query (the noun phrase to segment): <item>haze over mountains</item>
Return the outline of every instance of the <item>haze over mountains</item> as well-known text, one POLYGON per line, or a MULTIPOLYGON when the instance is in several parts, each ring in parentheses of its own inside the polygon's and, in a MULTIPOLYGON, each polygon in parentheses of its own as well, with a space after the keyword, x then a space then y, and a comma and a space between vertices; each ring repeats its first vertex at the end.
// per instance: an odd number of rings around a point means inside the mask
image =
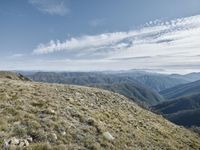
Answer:
POLYGON ((50 150, 57 149, 61 150, 70 149, 192 149, 197 150, 200 146, 200 137, 196 134, 182 127, 180 127, 168 121, 162 117, 140 107, 135 103, 125 97, 118 94, 96 88, 59 84, 39 83, 31 81, 27 81, 26 78, 21 78, 21 75, 6 72, 6 76, 2 72, 3 76, 0 79, 0 104, 1 108, 0 121, 0 128, 1 132, 0 140, 0 144, 4 149, 15 148, 27 148, 35 150, 49 149, 50 150))

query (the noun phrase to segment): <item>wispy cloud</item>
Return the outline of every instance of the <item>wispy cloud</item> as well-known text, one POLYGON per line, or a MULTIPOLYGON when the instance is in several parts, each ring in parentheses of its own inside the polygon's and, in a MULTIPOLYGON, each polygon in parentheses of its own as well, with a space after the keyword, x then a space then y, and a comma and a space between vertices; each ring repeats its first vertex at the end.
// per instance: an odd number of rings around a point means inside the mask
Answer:
POLYGON ((96 18, 98 19, 94 19, 90 21, 89 20, 89 25, 92 27, 96 27, 100 26, 105 25, 106 21, 105 19, 101 18, 96 18))
POLYGON ((24 54, 19 53, 15 54, 14 54, 8 57, 12 59, 13 58, 19 58, 24 56, 24 54))
POLYGON ((65 0, 29 0, 29 3, 36 7, 38 10, 44 13, 46 13, 52 15, 59 15, 63 16, 67 14, 70 10, 67 6, 66 2, 67 4, 67 1, 65 0))
POLYGON ((70 52, 71 51, 75 52, 76 50, 77 54, 88 52, 93 53, 102 53, 110 51, 113 53, 109 53, 116 57, 118 52, 120 58, 122 52, 124 57, 132 55, 135 56, 137 51, 137 55, 142 56, 146 54, 151 55, 157 55, 165 53, 187 52, 193 50, 193 52, 198 53, 197 49, 199 49, 200 44, 199 39, 200 41, 200 16, 192 16, 194 17, 183 18, 174 20, 167 22, 151 22, 146 26, 140 29, 127 32, 104 33, 97 35, 87 35, 79 37, 73 37, 63 42, 58 40, 54 41, 53 40, 46 44, 40 44, 33 52, 36 54, 44 54, 57 52, 62 51, 70 52))
MULTIPOLYGON (((169 70, 169 66, 182 66, 179 68, 182 68, 184 64, 189 64, 190 68, 193 63, 195 68, 199 62, 199 57, 197 58, 200 54, 200 15, 194 16, 185 18, 181 18, 165 22, 160 21, 158 20, 147 23, 142 28, 125 32, 104 33, 96 35, 86 35, 79 37, 73 37, 62 42, 58 40, 55 41, 53 40, 46 44, 42 44, 38 45, 36 49, 33 50, 33 54, 41 54, 58 53, 62 52, 66 53, 66 58, 71 59, 71 58, 67 56, 73 56, 81 60, 82 59, 89 61, 93 58, 101 60, 98 64, 104 64, 103 61, 107 64, 109 61, 109 65, 113 67, 130 69, 135 67, 140 69, 144 68, 159 69, 167 65, 169 70)), ((174 69, 175 67, 170 68, 174 69)))

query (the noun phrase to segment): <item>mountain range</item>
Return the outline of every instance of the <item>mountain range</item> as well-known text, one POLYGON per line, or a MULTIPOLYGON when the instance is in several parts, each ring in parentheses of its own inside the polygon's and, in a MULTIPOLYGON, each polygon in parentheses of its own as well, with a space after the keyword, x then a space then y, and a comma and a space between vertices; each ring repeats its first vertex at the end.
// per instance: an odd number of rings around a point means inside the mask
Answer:
POLYGON ((143 71, 137 71, 133 70, 135 71, 119 72, 36 72, 31 74, 29 73, 24 74, 26 75, 34 81, 53 83, 71 84, 78 85, 92 86, 102 88, 116 92, 117 92, 135 100, 139 101, 148 105, 152 105, 163 101, 163 97, 158 93, 161 90, 169 88, 178 85, 190 82, 188 81, 177 77, 173 77, 169 75, 155 73, 151 73, 143 71))

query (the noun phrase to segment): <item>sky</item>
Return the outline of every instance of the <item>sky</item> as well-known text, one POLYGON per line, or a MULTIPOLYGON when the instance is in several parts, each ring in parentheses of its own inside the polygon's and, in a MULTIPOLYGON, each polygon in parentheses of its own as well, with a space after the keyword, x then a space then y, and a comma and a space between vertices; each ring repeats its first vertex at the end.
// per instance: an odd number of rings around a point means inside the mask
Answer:
POLYGON ((166 1, 156 0, 78 0, 0 0, 0 70, 31 70, 54 71, 92 71, 115 70, 144 69, 167 73, 181 73, 200 72, 200 0, 168 0, 166 1))

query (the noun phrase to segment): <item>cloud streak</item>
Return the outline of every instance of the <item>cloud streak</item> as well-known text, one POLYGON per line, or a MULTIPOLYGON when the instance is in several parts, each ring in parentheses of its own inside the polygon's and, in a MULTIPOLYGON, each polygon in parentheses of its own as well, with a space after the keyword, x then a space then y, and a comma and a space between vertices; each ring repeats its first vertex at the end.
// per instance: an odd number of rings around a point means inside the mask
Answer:
POLYGON ((66 4, 66 0, 29 0, 29 3, 33 5, 35 7, 40 11, 46 14, 54 15, 58 15, 63 16, 65 15, 70 11, 66 4))
MULTIPOLYGON (((143 69, 141 68, 162 69, 164 67, 177 66, 181 66, 182 70, 184 64, 190 64, 191 69, 194 63, 194 69, 198 69, 196 64, 199 64, 199 57, 195 57, 200 55, 200 15, 196 16, 176 19, 171 21, 163 22, 158 20, 149 22, 142 27, 141 28, 125 32, 104 33, 96 35, 86 35, 78 37, 73 37, 62 42, 58 40, 52 40, 48 43, 39 45, 33 50, 33 54, 41 55, 57 53, 62 53, 66 54, 66 58, 74 62, 72 58, 76 58, 81 61, 82 60, 87 60, 83 62, 89 62, 94 58, 99 61, 97 63, 97 68, 104 64, 105 69, 110 69, 105 64, 109 64, 110 66, 122 69, 122 68, 127 69, 136 68, 143 69), (67 57, 72 56, 74 57, 67 57)), ((174 69, 175 67, 170 68, 174 69)))
POLYGON ((92 27, 96 27, 105 25, 106 24, 106 20, 102 18, 96 18, 98 19, 94 19, 90 21, 89 20, 89 25, 92 27))
POLYGON ((71 51, 76 51, 78 55, 78 53, 83 53, 88 51, 91 53, 95 53, 97 52, 102 53, 106 50, 114 52, 113 50, 118 53, 123 52, 125 56, 127 51, 128 53, 136 51, 134 49, 139 49, 143 51, 142 55, 147 52, 147 53, 158 50, 162 53, 167 50, 172 51, 177 48, 184 48, 178 51, 186 51, 190 48, 191 49, 199 48, 200 22, 200 16, 192 16, 194 17, 183 18, 174 20, 167 22, 151 22, 142 28, 137 30, 133 30, 128 32, 123 32, 105 33, 97 35, 87 35, 79 37, 73 37, 63 42, 58 40, 54 41, 52 40, 46 44, 41 44, 34 49, 33 53, 38 54, 44 54, 57 52, 62 51, 70 52, 71 51))

